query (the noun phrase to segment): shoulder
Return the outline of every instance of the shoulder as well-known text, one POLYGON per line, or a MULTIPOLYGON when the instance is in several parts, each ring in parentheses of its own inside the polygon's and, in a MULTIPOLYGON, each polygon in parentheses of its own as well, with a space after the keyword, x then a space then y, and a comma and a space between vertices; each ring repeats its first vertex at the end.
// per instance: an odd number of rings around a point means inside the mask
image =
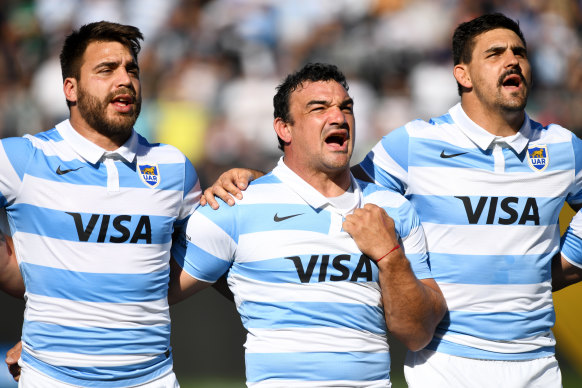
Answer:
POLYGON ((398 208, 408 203, 408 200, 403 195, 385 187, 372 183, 363 181, 356 179, 362 191, 365 203, 371 203, 383 207, 398 208))

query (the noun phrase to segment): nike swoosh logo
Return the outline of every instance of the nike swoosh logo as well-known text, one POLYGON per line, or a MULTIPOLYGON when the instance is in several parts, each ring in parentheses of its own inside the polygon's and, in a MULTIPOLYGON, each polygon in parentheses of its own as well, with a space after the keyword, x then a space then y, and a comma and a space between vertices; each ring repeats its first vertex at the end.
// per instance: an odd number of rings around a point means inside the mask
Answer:
POLYGON ((66 174, 70 172, 79 170, 79 169, 84 167, 85 166, 81 166, 77 168, 61 170, 60 164, 55 172, 59 175, 63 175, 66 174))
POLYGON ((440 155, 441 158, 451 158, 462 155, 467 154, 467 152, 463 152, 454 154, 445 154, 444 150, 443 150, 440 155))
POLYGON ((287 216, 281 217, 279 217, 277 213, 274 216, 273 220, 276 222, 280 222, 291 218, 294 217, 304 214, 304 213, 295 214, 287 216))

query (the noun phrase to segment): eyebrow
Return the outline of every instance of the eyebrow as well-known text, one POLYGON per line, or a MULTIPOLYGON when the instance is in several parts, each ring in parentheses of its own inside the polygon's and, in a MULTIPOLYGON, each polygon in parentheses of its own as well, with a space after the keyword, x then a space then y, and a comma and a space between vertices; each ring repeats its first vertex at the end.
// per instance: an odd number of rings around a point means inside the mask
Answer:
POLYGON ((514 51, 512 52, 523 54, 527 53, 527 49, 523 46, 521 45, 511 46, 501 45, 497 45, 491 47, 484 51, 484 54, 504 51, 508 49, 514 51))
MULTIPOLYGON (((325 100, 310 100, 306 105, 306 106, 319 105, 329 105, 329 101, 325 100)), ((352 98, 348 98, 341 102, 340 106, 353 105, 353 103, 354 103, 352 98)))
MULTIPOLYGON (((114 68, 118 67, 122 64, 118 61, 105 61, 107 62, 102 62, 97 64, 94 68, 94 69, 103 68, 101 67, 114 68)), ((139 66, 134 60, 126 65, 126 68, 131 69, 135 69, 139 70, 139 66)))

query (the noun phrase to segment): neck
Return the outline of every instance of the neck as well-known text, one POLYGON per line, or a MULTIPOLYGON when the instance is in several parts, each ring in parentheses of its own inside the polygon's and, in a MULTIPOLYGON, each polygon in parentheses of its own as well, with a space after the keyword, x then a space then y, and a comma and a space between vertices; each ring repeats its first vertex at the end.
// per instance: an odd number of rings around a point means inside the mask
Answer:
POLYGON ((328 172, 322 171, 316 171, 291 164, 291 165, 284 159, 286 165, 294 172, 319 192, 326 197, 336 197, 345 193, 349 188, 351 184, 351 176, 349 167, 347 167, 337 171, 328 172))
POLYGON ((471 97, 464 95, 461 102, 463 110, 472 121, 493 135, 505 137, 515 135, 519 130, 523 124, 525 117, 525 112, 523 109, 514 111, 491 108, 482 105, 471 100, 471 97))
POLYGON ((82 136, 107 151, 112 151, 116 150, 124 144, 128 140, 131 135, 131 132, 118 137, 110 137, 103 134, 95 129, 85 121, 78 111, 72 109, 69 121, 74 129, 82 136))

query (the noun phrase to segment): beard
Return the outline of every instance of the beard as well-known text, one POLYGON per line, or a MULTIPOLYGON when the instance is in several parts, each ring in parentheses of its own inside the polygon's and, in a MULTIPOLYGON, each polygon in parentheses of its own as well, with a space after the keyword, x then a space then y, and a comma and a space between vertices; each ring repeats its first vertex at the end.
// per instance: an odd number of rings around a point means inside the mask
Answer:
POLYGON ((102 100, 91 94, 86 90, 79 86, 78 91, 77 107, 81 115, 84 119, 94 130, 110 139, 118 140, 119 144, 123 144, 130 136, 134 125, 139 115, 141 108, 141 97, 137 98, 136 93, 133 89, 127 88, 123 88, 115 93, 110 93, 102 100), (107 110, 110 102, 119 94, 127 94, 131 95, 134 101, 134 109, 127 113, 116 112, 115 117, 108 117, 107 110))

